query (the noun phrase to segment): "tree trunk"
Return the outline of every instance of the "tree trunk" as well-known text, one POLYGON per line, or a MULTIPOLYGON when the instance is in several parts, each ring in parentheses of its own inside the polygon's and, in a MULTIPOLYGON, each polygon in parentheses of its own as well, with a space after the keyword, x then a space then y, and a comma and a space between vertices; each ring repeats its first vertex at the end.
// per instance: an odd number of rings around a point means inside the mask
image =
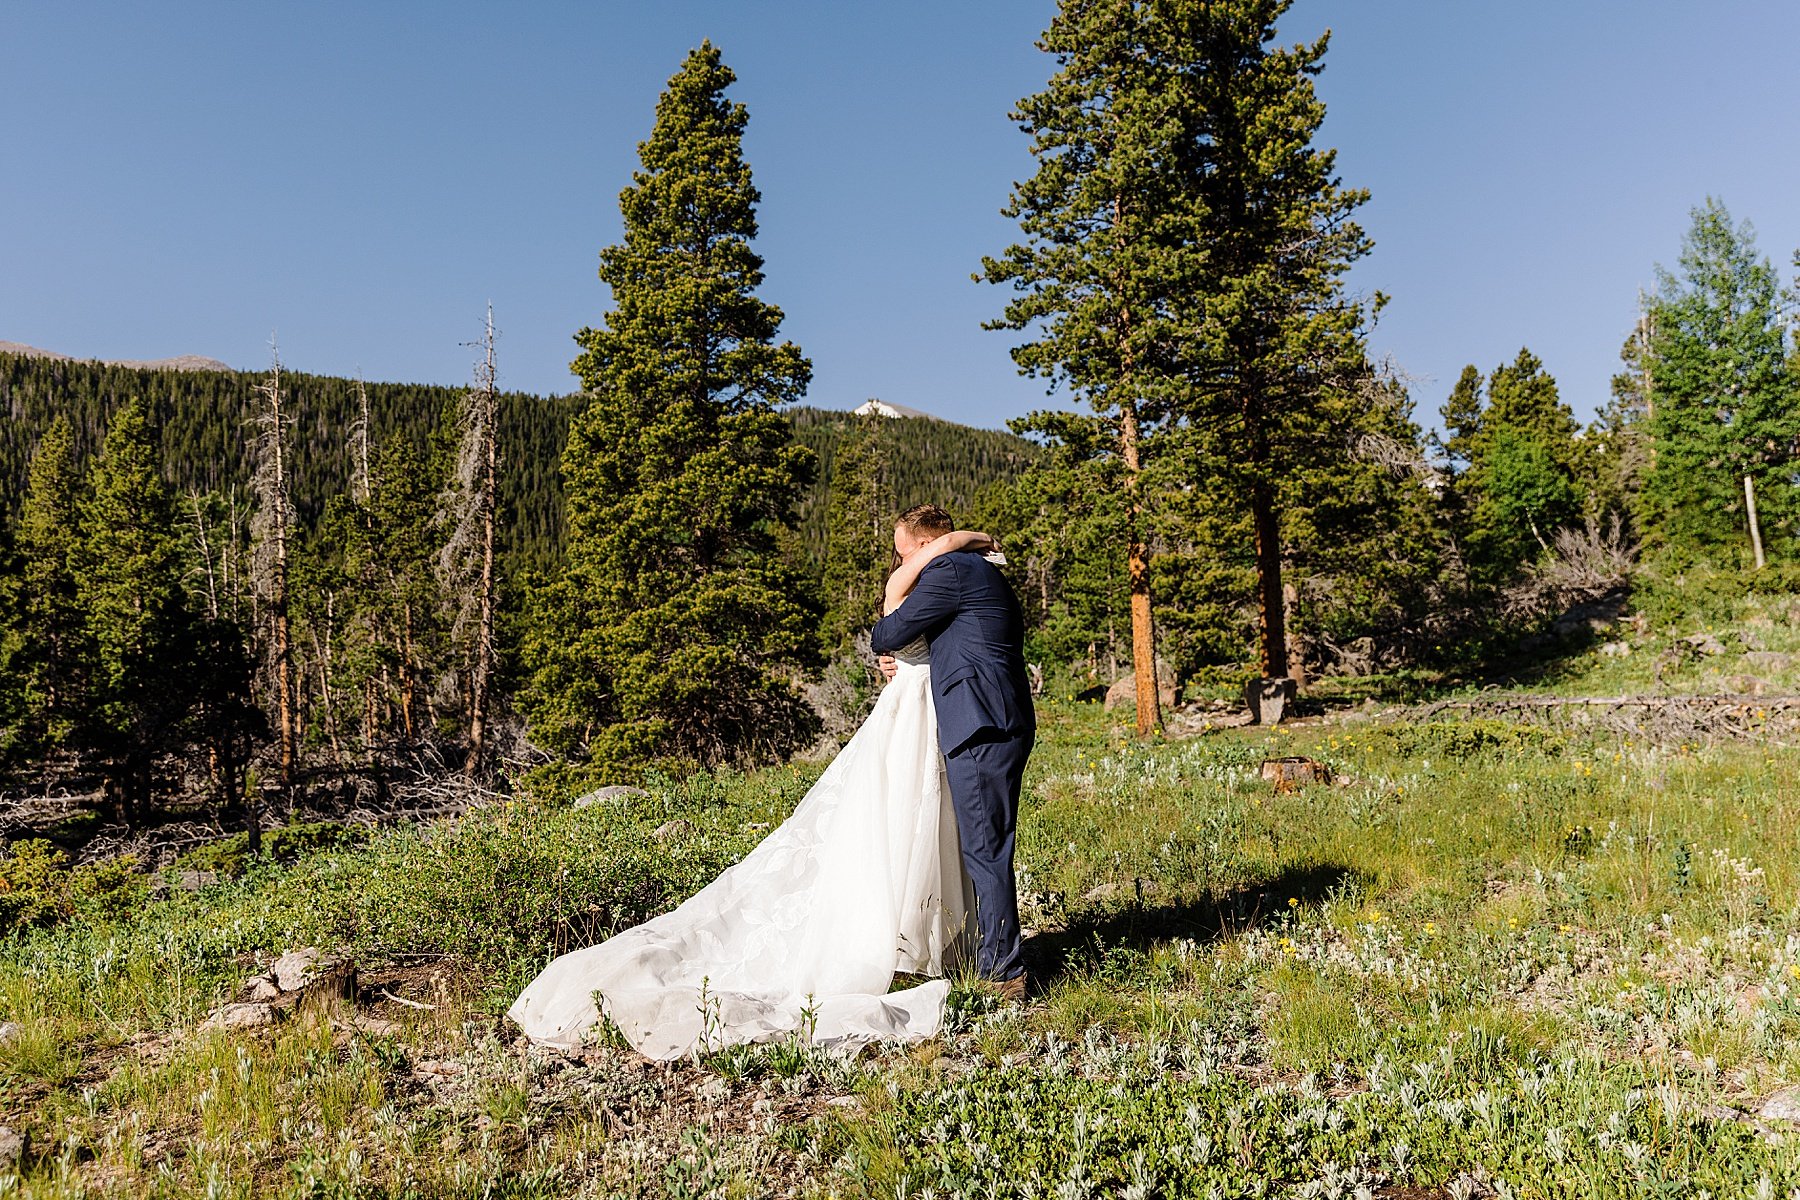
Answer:
POLYGON ((1766 564, 1764 549, 1761 533, 1753 480, 1749 474, 1744 474, 1743 481, 1749 526, 1756 569, 1761 570, 1766 564))
POLYGON ((1136 696, 1136 732, 1139 737, 1148 737, 1161 727, 1160 700, 1155 665, 1155 647, 1147 547, 1143 540, 1141 528, 1142 510, 1139 488, 1140 464, 1136 407, 1127 402, 1120 408, 1121 454, 1126 470, 1129 499, 1127 510, 1127 542, 1133 661, 1136 696))
POLYGON ((1278 520, 1274 505, 1273 490, 1265 480, 1258 478, 1251 483, 1250 493, 1255 539, 1260 627, 1260 668, 1263 678, 1283 678, 1289 675, 1285 614, 1282 580, 1282 559, 1278 520))

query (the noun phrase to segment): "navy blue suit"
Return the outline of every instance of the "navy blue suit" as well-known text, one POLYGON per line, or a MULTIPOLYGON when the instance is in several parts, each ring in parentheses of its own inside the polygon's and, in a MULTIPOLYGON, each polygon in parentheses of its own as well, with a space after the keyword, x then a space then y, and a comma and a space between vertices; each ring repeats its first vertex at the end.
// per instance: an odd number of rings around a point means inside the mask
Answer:
POLYGON ((1013 857, 1021 780, 1035 735, 1035 718, 1023 655, 1023 621, 1017 599, 998 569, 978 553, 959 552, 942 555, 926 566, 902 607, 876 624, 871 641, 876 653, 889 654, 923 636, 929 640, 933 698, 965 865, 974 887, 980 941, 977 952, 977 973, 988 979, 1005 980, 1023 974, 1013 857))

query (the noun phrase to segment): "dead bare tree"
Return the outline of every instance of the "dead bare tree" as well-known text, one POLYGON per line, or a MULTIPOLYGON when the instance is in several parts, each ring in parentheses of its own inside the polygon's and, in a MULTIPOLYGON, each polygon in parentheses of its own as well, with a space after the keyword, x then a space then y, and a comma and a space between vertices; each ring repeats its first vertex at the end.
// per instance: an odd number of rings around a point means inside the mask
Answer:
POLYGON ((354 383, 358 400, 358 416, 350 430, 353 471, 351 483, 351 498, 357 505, 368 505, 372 494, 372 479, 370 465, 370 410, 367 388, 359 373, 354 383))
POLYGON ((454 608, 453 637, 468 644, 467 684, 465 697, 469 747, 464 769, 473 775, 484 765, 489 719, 490 687, 495 661, 496 537, 499 454, 497 423, 498 400, 493 313, 489 303, 473 384, 463 397, 457 413, 459 441, 455 468, 444 496, 441 517, 450 530, 439 558, 439 572, 454 608))
POLYGON ((274 693, 280 786, 290 805, 295 761, 296 725, 293 653, 290 628, 288 586, 289 540, 295 521, 291 500, 286 455, 286 430, 294 421, 286 406, 278 347, 271 337, 272 364, 266 380, 256 388, 264 403, 255 421, 258 429, 252 487, 257 506, 253 522, 253 591, 266 608, 270 631, 263 661, 274 693))

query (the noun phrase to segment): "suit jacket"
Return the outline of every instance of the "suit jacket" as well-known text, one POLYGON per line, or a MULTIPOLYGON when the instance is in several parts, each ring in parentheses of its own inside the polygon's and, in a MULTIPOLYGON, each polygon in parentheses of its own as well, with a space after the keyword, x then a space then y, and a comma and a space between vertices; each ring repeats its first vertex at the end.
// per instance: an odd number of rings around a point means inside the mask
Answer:
POLYGON ((1030 735, 1035 729, 1035 717, 1023 655, 1023 620, 1015 594, 997 568, 976 552, 945 553, 926 566, 905 603, 874 626, 871 641, 876 653, 889 654, 922 636, 929 639, 933 691, 941 749, 948 755, 986 731, 1008 736, 1030 735))

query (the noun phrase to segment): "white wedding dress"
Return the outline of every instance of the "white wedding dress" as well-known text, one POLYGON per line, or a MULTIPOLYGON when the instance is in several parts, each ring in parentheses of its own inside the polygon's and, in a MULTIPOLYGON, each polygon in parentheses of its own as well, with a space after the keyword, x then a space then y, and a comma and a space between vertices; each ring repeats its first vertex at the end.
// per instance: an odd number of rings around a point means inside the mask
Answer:
POLYGON ((853 1050, 880 1040, 925 1040, 939 1031, 949 984, 941 976, 972 947, 972 893, 962 869, 957 830, 939 747, 924 641, 898 653, 898 674, 884 688, 872 713, 787 819, 743 859, 673 911, 552 961, 515 1001, 508 1014, 534 1042, 569 1048, 579 1045, 604 1012, 635 1049, 651 1059, 668 1060, 729 1045, 796 1035, 821 1045, 853 1050), (898 971, 941 977, 905 990, 888 991, 898 971))

